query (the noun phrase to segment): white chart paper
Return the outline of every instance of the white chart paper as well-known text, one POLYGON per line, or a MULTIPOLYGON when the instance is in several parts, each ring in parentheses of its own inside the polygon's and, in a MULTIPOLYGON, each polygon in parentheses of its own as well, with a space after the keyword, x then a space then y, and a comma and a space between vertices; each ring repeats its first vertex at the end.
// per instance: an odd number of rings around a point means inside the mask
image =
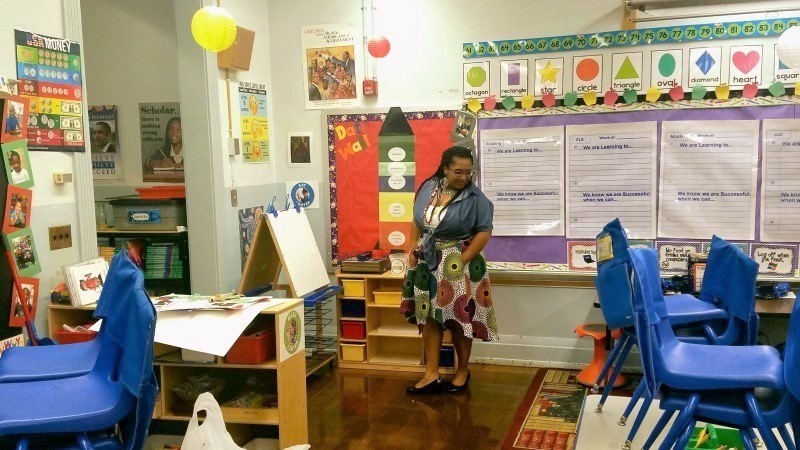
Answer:
POLYGON ((637 123, 568 126, 566 130, 567 154, 567 238, 594 238, 604 225, 615 218, 620 218, 631 239, 651 239, 655 238, 656 208, 655 196, 656 188, 656 151, 657 129, 656 122, 635 122, 637 123))
POLYGON ((674 238, 708 239, 715 234, 729 240, 754 240, 755 224, 759 125, 758 121, 689 121, 666 122, 662 124, 661 171, 659 222, 659 237, 674 238))
POLYGON ((563 169, 564 130, 562 126, 548 127, 481 131, 481 175, 483 191, 494 205, 494 235, 505 236, 551 236, 564 234, 563 169))
POLYGON ((790 242, 797 241, 800 235, 800 120, 763 120, 761 213, 760 241, 765 242, 790 242))

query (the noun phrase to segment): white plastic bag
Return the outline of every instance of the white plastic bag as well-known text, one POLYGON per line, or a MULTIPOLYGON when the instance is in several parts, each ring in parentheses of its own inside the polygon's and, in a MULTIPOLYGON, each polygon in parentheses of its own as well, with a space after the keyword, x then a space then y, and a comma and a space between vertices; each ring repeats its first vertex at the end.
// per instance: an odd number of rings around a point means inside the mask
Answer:
POLYGON ((200 395, 195 403, 192 417, 189 423, 187 431, 181 447, 184 450, 245 450, 236 445, 229 433, 227 432, 219 405, 211 393, 206 392, 200 395), (198 411, 206 410, 206 418, 201 425, 198 421, 198 411))

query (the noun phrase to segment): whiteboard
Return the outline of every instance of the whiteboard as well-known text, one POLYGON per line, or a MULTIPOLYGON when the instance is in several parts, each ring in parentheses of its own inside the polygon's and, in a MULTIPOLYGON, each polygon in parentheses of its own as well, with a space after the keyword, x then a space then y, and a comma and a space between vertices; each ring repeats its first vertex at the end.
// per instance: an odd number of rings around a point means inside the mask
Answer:
POLYGON ((278 213, 277 218, 272 214, 266 214, 275 241, 281 255, 287 274, 297 296, 301 297, 318 289, 330 285, 330 280, 306 214, 305 210, 301 209, 299 213, 293 209, 278 213))

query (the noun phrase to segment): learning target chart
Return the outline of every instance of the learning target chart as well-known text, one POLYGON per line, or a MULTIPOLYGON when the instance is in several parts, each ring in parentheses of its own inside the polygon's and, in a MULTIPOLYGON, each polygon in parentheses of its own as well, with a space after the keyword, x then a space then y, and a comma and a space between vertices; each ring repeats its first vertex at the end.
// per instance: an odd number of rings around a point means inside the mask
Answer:
POLYGON ((567 238, 593 238, 605 224, 617 217, 626 225, 629 237, 637 239, 653 239, 655 235, 656 213, 655 195, 656 187, 656 154, 657 122, 634 122, 622 124, 584 125, 567 126, 566 132, 568 148, 567 157, 567 215, 568 219, 567 238))
POLYGON ((797 241, 800 236, 800 180, 797 175, 800 171, 800 120, 763 120, 762 188, 761 195, 761 231, 760 241, 765 242, 788 242, 797 241))
POLYGON ((80 44, 64 39, 39 35, 34 33, 19 30, 15 30, 15 39, 17 54, 17 76, 20 82, 18 88, 19 94, 30 98, 30 111, 28 119, 28 150, 85 152, 83 114, 82 81, 80 51, 80 44))
POLYGON ((564 234, 564 217, 562 181, 564 176, 563 161, 563 126, 499 130, 485 130, 481 135, 482 190, 494 205, 494 234, 501 236, 551 236, 564 234))
POLYGON ((661 183, 660 187, 659 236, 670 238, 708 239, 714 234, 733 240, 754 240, 756 199, 759 125, 758 121, 743 121, 694 121, 662 122, 661 183))

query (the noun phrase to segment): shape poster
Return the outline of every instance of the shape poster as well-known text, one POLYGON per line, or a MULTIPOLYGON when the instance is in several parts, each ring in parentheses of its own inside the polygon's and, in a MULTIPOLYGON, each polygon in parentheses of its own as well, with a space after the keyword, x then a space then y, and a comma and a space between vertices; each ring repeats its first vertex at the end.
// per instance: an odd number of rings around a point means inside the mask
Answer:
POLYGON ((688 121, 662 122, 662 129, 659 220, 659 237, 698 239, 706 239, 715 234, 730 240, 754 240, 755 222, 759 127, 758 121, 688 121))
POLYGON ((494 236, 555 236, 564 234, 563 180, 564 176, 563 162, 564 156, 564 128, 560 126, 549 127, 493 130, 486 130, 481 133, 482 190, 494 205, 494 236))
POLYGON ((508 96, 520 97, 528 93, 528 60, 506 60, 500 62, 501 72, 501 78, 500 97, 504 98, 508 96))
POLYGON ((267 112, 267 103, 266 88, 264 84, 245 82, 240 81, 238 90, 239 94, 239 108, 242 144, 243 162, 248 163, 270 162, 269 143, 269 130, 267 112))
POLYGON ((317 25, 301 27, 301 38, 306 109, 358 107, 361 101, 359 88, 363 63, 356 52, 358 37, 354 27, 350 24, 336 23, 338 24, 317 25))
POLYGON ((123 179, 121 163, 121 151, 119 143, 118 110, 117 105, 98 105, 90 106, 88 114, 91 131, 91 148, 93 179, 118 180, 123 179))
POLYGON ((60 38, 45 36, 21 30, 15 30, 15 38, 17 61, 17 76, 20 82, 18 89, 20 95, 30 98, 27 135, 30 151, 85 152, 84 125, 84 110, 82 90, 82 80, 81 48, 79 43, 60 38))
POLYGON ((566 231, 567 238, 594 238, 599 230, 607 223, 617 217, 626 225, 629 237, 635 239, 651 239, 655 238, 656 212, 656 156, 657 122, 634 122, 621 124, 567 126, 566 131, 567 150, 566 154, 567 180, 567 192, 566 213, 568 225, 566 231))
POLYGON ((800 179, 797 175, 800 171, 800 120, 793 119, 783 120, 763 120, 761 212, 760 223, 760 241, 765 242, 788 242, 797 241, 800 237, 800 179))

